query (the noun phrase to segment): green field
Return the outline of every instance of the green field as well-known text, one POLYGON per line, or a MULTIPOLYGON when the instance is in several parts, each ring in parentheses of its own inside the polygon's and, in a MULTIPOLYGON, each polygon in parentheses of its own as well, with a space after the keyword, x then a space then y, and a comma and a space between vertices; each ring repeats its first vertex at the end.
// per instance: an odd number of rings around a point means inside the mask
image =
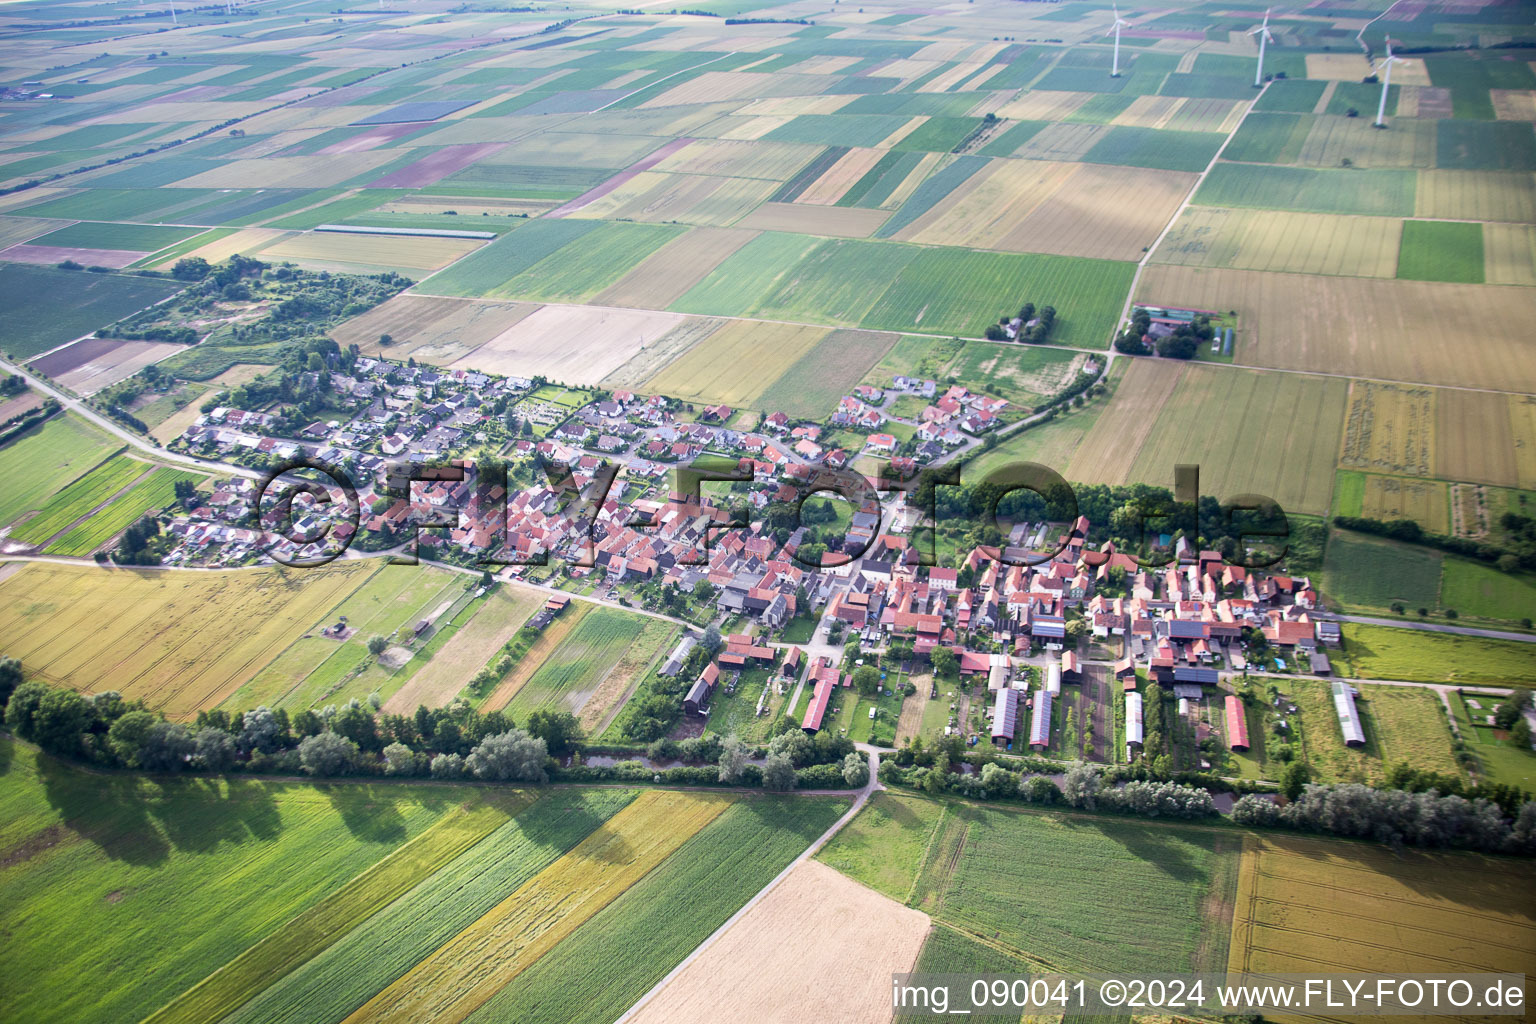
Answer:
POLYGON ((0 306, 6 314, 0 321, 0 351, 14 359, 26 359, 69 342, 169 296, 183 288, 180 283, 112 274, 100 274, 15 264, 0 265, 0 306))
POLYGON ((1441 600, 1446 608, 1453 609, 1463 616, 1518 622, 1526 618, 1536 618, 1536 577, 1528 573, 1505 573, 1487 564, 1454 557, 1445 557, 1441 586, 1441 600))
POLYGON ((768 410, 783 411, 792 417, 824 418, 834 410, 839 397, 849 393, 890 350, 898 338, 892 334, 857 331, 834 331, 793 364, 765 391, 757 404, 768 410))
POLYGON ((1081 159, 1088 162, 1179 171, 1203 171, 1223 144, 1224 136, 1215 133, 1165 130, 1122 126, 1117 126, 1110 129, 1081 159))
POLYGON ((1315 119, 1308 115, 1266 111, 1259 108, 1246 117, 1222 155, 1225 160, 1259 163, 1290 163, 1297 160, 1315 119))
POLYGON ((1536 133, 1532 132, 1530 124, 1516 121, 1441 120, 1436 123, 1436 167, 1453 169, 1531 171, 1536 169, 1536 133))
MULTIPOLYGON (((554 252, 487 293, 495 297, 560 302, 576 302, 588 298, 612 284, 657 249, 687 229, 677 225, 598 222, 597 228, 554 252)), ((521 230, 514 237, 523 237, 521 230)))
POLYGON ((600 605, 592 609, 561 644, 558 651, 537 670, 514 696, 504 710, 517 721, 524 721, 533 710, 554 705, 560 710, 576 712, 629 647, 637 642, 651 620, 600 605))
MULTIPOLYGON (((635 797, 634 790, 589 789, 547 794, 457 858, 442 863, 410 891, 290 971, 264 976, 255 992, 242 991, 236 994, 253 998, 227 1018, 229 1024, 339 1021, 425 958, 601 826, 635 797)), ((200 1003, 188 1000, 184 1010, 163 1015, 154 1024, 201 1021, 200 1003)), ((222 1012, 238 1004, 232 999, 215 1003, 222 1012)))
POLYGON ((96 467, 55 494, 42 511, 11 531, 12 538, 35 546, 40 545, 107 500, 152 468, 149 464, 119 455, 96 467))
POLYGON ((1398 279, 1482 284, 1484 280, 1484 246, 1482 225, 1477 223, 1405 220, 1403 226, 1397 274, 1398 279))
POLYGON ((435 275, 417 287, 417 291, 435 295, 482 297, 490 294, 511 279, 561 248, 600 226, 600 221, 567 219, 541 220, 532 221, 484 246, 435 275))
POLYGON ((1431 682, 1472 683, 1516 683, 1528 681, 1536 674, 1536 644, 1531 643, 1349 623, 1343 626, 1345 641, 1343 659, 1349 670, 1344 674, 1367 679, 1388 679, 1431 682))
POLYGON ((877 793, 858 817, 817 856, 843 873, 992 946, 1063 968, 1104 971, 1217 969, 1224 967, 1240 840, 1217 833, 1135 821, 1004 810, 893 793, 877 793), (1135 893, 1135 899, 1115 902, 1114 914, 1105 912, 1105 893, 1135 893))
MULTIPOLYGON (((1311 112, 1327 87, 1327 82, 1297 78, 1273 81, 1255 103, 1254 110, 1305 113, 1311 112)), ((1201 59, 1212 55, 1203 54, 1197 60, 1197 66, 1201 59)))
POLYGON ((1316 782, 1380 782, 1388 765, 1399 762, 1452 775, 1461 775, 1443 705, 1432 690, 1390 686, 1360 686, 1356 704, 1367 744, 1359 748, 1345 746, 1332 697, 1331 683, 1317 679, 1271 680, 1258 681, 1277 684, 1287 700, 1300 710, 1291 723, 1316 782))
POLYGON ((1407 217, 1413 215, 1417 180, 1416 171, 1399 169, 1364 170, 1324 169, 1248 165, 1218 161, 1197 192, 1193 202, 1204 205, 1293 210, 1303 212, 1374 215, 1407 217))
POLYGON ((1432 610, 1440 606, 1439 593, 1443 555, 1434 549, 1398 543, 1343 531, 1335 531, 1328 542, 1325 560, 1323 588, 1326 596, 1348 607, 1380 610, 1389 609, 1393 602, 1401 602, 1411 611, 1424 607, 1432 610))
MULTIPOLYGON (((10 741, 0 741, 6 771, 0 778, 0 845, 6 850, 7 870, 0 877, 0 921, 14 973, 0 995, 0 1015, 11 1021, 140 1020, 406 843, 421 836, 453 812, 460 800, 443 800, 443 790, 423 787, 351 785, 323 788, 257 780, 152 781, 129 775, 99 776, 68 767, 10 741)), ((464 791, 461 801, 494 806, 506 798, 493 791, 464 791)))
POLYGON ((900 139, 893 146, 894 150, 950 152, 984 122, 979 118, 952 116, 931 116, 928 120, 900 139))
POLYGON ((54 416, 39 427, 32 427, 21 436, 0 448, 0 476, 7 483, 0 495, 0 523, 9 523, 25 512, 43 509, 52 495, 121 448, 120 443, 72 415, 54 416))
POLYGON ((486 1024, 515 1019, 521 1024, 606 1024, 619 1016, 798 855, 848 808, 847 801, 836 798, 790 798, 744 799, 728 809, 657 868, 498 993, 467 1020, 472 1024, 486 1024), (614 942, 616 936, 642 936, 646 941, 614 942))
POLYGON ((972 340, 965 343, 944 374, 952 376, 970 388, 998 395, 1008 400, 1015 407, 1004 412, 1018 412, 1020 406, 1033 405, 1059 390, 1056 380, 1065 378, 1067 367, 1077 355, 1067 350, 1026 345, 1004 344, 972 340))
MULTIPOLYGON (((895 214, 882 223, 875 233, 877 237, 889 238, 925 213, 989 163, 988 158, 977 155, 963 155, 955 158, 936 172, 930 174, 905 200, 895 214)), ((890 184, 895 187, 901 179, 890 184)))
POLYGON ((154 252, 201 233, 203 229, 163 225, 92 222, 87 221, 73 224, 32 240, 31 244, 61 247, 154 252))
POLYGON ((154 470, 152 474, 104 509, 89 518, 46 548, 48 553, 70 556, 87 556, 115 537, 151 509, 163 510, 175 502, 175 486, 178 481, 198 482, 204 479, 203 475, 161 467, 154 470))

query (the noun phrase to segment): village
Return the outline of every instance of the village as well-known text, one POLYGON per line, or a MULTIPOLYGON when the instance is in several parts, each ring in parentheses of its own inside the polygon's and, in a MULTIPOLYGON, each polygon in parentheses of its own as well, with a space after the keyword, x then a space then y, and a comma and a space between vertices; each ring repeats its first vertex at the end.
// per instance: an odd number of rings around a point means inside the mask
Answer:
MULTIPOLYGON (((727 643, 686 686, 685 718, 706 721, 718 689, 731 688, 748 666, 773 673, 755 712, 776 696, 808 734, 823 729, 864 658, 906 673, 927 665, 953 681, 927 695, 950 708, 942 733, 1007 752, 1061 752, 1064 721, 1073 722, 1074 748, 1102 761, 1134 761, 1144 746, 1144 696, 1151 685, 1170 692, 1201 753, 1181 770, 1212 770, 1215 751, 1247 751, 1250 719, 1227 677, 1246 677, 1256 645, 1266 661, 1255 668, 1329 678, 1329 650, 1340 645, 1339 623, 1315 616, 1321 602, 1309 579, 1247 570, 1181 537, 1169 539, 1169 565, 1149 569, 1108 541, 1092 543, 1090 521, 1017 523, 1001 545, 976 545, 955 566, 923 565, 914 540, 924 518, 899 492, 832 511, 839 470, 881 468, 907 477, 996 426, 1004 400, 931 381, 896 376, 889 390, 861 385, 820 425, 769 412, 754 432, 727 428, 734 410, 617 390, 551 401, 547 382, 356 358, 347 372, 326 373, 330 407, 353 415, 306 423, 287 435, 275 414, 215 404, 173 444, 178 451, 258 466, 302 460, 342 470, 357 489, 356 525, 296 501, 287 530, 264 502, 261 529, 251 515, 260 485, 248 477, 228 477, 170 517, 168 564, 222 566, 323 557, 338 541, 362 552, 422 557, 616 604, 678 615, 690 629, 658 674, 676 676, 702 629, 719 627, 727 643), (899 393, 928 402, 907 444, 884 433, 886 400, 899 393), (679 492, 672 470, 712 458, 746 477, 679 492), (447 458, 466 451, 498 452, 506 481, 480 480, 481 462, 447 458), (831 430, 866 434, 862 451, 820 443, 831 430), (566 480, 544 467, 570 467, 566 480)), ((1346 743, 1363 744, 1350 686, 1339 683, 1334 694, 1346 743)), ((529 626, 540 630, 565 607, 558 594, 529 626)), ((1269 712, 1284 730, 1285 704, 1277 698, 1269 712)), ((320 373, 308 373, 300 386, 320 386, 320 373)))

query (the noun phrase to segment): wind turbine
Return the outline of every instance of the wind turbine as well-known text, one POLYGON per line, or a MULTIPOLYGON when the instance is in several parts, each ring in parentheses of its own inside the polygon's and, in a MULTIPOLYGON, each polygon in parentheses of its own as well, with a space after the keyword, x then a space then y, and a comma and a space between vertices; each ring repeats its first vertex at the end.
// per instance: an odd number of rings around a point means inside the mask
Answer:
POLYGON ((1264 19, 1260 27, 1250 31, 1249 35, 1258 35, 1259 45, 1258 62, 1254 84, 1256 88, 1262 87, 1263 63, 1266 41, 1273 41, 1273 37, 1267 26, 1270 12, 1270 8, 1266 8, 1264 19))
POLYGON ((1384 61, 1385 72, 1383 76, 1382 91, 1379 103, 1378 112, 1374 127, 1385 128, 1384 114, 1390 85, 1391 66, 1395 63, 1407 63, 1403 59, 1393 56, 1389 36, 1386 40, 1386 57, 1384 61))
MULTIPOLYGON (((1115 17, 1111 30, 1114 35, 1114 46, 1112 68, 1112 77, 1119 77, 1118 64, 1118 58, 1120 43, 1120 32, 1122 26, 1130 26, 1129 22, 1119 16, 1117 5, 1112 5, 1115 17)), ((1106 31, 1106 35, 1111 34, 1106 31)))

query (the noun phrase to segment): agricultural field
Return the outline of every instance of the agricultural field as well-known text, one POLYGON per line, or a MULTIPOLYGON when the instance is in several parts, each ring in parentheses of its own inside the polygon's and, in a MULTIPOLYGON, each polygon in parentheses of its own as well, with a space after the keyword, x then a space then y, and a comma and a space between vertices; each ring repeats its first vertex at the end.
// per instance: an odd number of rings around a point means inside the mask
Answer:
POLYGON ((395 359, 413 358, 438 365, 448 365, 495 339, 538 308, 533 304, 452 299, 406 293, 399 295, 333 329, 330 335, 343 347, 356 344, 364 354, 395 359), (391 339, 387 347, 381 340, 386 335, 391 339))
POLYGON ((1536 397, 1529 394, 1494 395, 1454 390, 1439 390, 1436 395, 1435 412, 1436 437, 1434 475, 1441 478, 1525 489, 1536 488, 1536 397))
POLYGON ((1268 680, 1278 684, 1286 699, 1300 709, 1291 719, 1315 780, 1322 782, 1379 782, 1390 764, 1400 762, 1453 775, 1462 774, 1455 756, 1446 712, 1437 695, 1428 689, 1362 685, 1356 703, 1367 742, 1363 748, 1345 746, 1334 706, 1329 681, 1312 679, 1268 680))
POLYGON ((447 365, 451 368, 528 377, 540 375, 557 382, 581 385, 595 384, 649 345, 657 342, 687 319, 672 313, 606 307, 550 304, 539 307, 510 321, 506 329, 447 365))
POLYGON ((495 589, 466 625, 461 628, 384 703, 385 712, 407 714, 423 703, 429 707, 445 706, 457 696, 467 680, 488 664, 545 600, 544 592, 504 582, 495 589))
POLYGON ((1061 349, 1003 344, 972 340, 966 342, 944 372, 944 376, 954 376, 972 389, 1005 397, 1014 408, 1003 411, 1005 417, 1057 393, 1074 380, 1086 365, 1088 357, 1061 349))
POLYGON ((1367 381, 1351 381, 1345 429, 1338 462, 1341 467, 1392 474, 1429 476, 1439 464, 1436 458, 1437 425, 1436 404, 1446 393, 1437 389, 1367 381))
POLYGON ((1331 214, 1351 214, 1404 217, 1414 215, 1418 171, 1402 169, 1367 170, 1319 169, 1222 162, 1217 163, 1195 194, 1194 202, 1202 205, 1272 209, 1331 214))
POLYGON ((1455 609, 1463 616, 1512 622, 1534 617, 1532 613, 1536 606, 1536 581, 1529 573, 1506 573, 1483 563, 1448 556, 1444 561, 1441 588, 1441 597, 1445 607, 1455 609))
POLYGON ((838 1019, 862 1024, 885 1021, 890 1017, 889 975, 911 970, 930 928, 926 916, 864 887, 814 859, 799 865, 717 940, 630 1017, 639 1024, 701 1024, 722 1019, 751 1020, 788 1024, 805 1020, 808 999, 837 1008, 838 1019), (873 932, 881 941, 860 954, 860 970, 849 970, 846 952, 873 932), (786 977, 798 979, 794 985, 785 984, 786 977))
POLYGON ((0 351, 13 359, 26 360, 168 297, 181 289, 180 283, 126 276, 95 274, 13 264, 0 264, 0 305, 7 311, 0 329, 0 351))
POLYGON ((168 509, 175 502, 175 485, 179 482, 199 483, 207 478, 200 474, 160 467, 155 469, 144 479, 133 485, 131 489, 49 544, 46 549, 47 553, 78 557, 88 555, 105 546, 123 531, 150 511, 168 509))
POLYGON ((868 331, 840 330, 827 334, 769 385, 759 398, 760 404, 768 411, 782 411, 794 418, 805 417, 819 420, 831 413, 840 397, 848 393, 891 348, 897 339, 897 335, 868 331))
POLYGON ((1477 284, 1484 283, 1484 244, 1482 225, 1473 223, 1407 220, 1402 227, 1402 249, 1399 257, 1397 276, 1402 279, 1477 284))
POLYGON ((512 696, 503 708, 514 720, 524 721, 533 710, 550 709, 579 713, 630 649, 639 645, 652 652, 667 632, 666 628, 650 628, 651 620, 601 605, 592 609, 562 641, 556 655, 542 664, 512 696))
POLYGON ((824 328, 737 320, 728 322, 655 374, 645 385, 648 390, 695 402, 723 402, 733 406, 756 406, 770 386, 833 333, 824 328))
POLYGON ((954 929, 1027 960, 1067 970, 1131 971, 1163 964, 1178 970, 1213 970, 1225 961, 1239 846, 1235 837, 1130 821, 1063 814, 1042 814, 879 792, 860 815, 828 843, 817 859, 954 929), (1120 904, 1114 916, 1103 914, 1100 896, 1106 891, 1137 892, 1135 904, 1120 904), (1032 856, 1021 859, 1007 852, 1028 848, 1032 856), (1090 874, 1073 868, 1087 862, 1096 866, 1090 874))
POLYGON ((1153 482, 1170 487, 1175 464, 1199 464, 1202 492, 1224 500, 1243 493, 1268 495, 1289 511, 1318 514, 1328 512, 1344 409, 1345 385, 1337 380, 1292 374, 1274 375, 1152 359, 1133 360, 1107 408, 1099 415, 1065 465, 1050 463, 1069 480, 1091 483, 1153 482), (1297 429, 1296 423, 1310 424, 1308 430, 1297 429))
POLYGON ((1388 278, 1396 277, 1402 222, 1386 217, 1363 217, 1190 206, 1156 248, 1154 259, 1157 263, 1305 274, 1326 274, 1388 278))
POLYGON ((705 227, 692 230, 675 237, 638 262, 630 271, 591 299, 596 304, 645 308, 666 308, 706 277, 725 259, 756 237, 753 231, 705 227))
POLYGON ((1465 387, 1479 387, 1536 392, 1536 362, 1526 358, 1521 312, 1529 303, 1521 289, 1346 277, 1319 277, 1229 269, 1150 265, 1140 280, 1135 301, 1152 305, 1238 311, 1243 325, 1242 361, 1251 365, 1465 387), (1438 323, 1476 323, 1477 346, 1447 346, 1438 323))
POLYGON ((10 530, 9 537, 38 548, 129 486, 152 469, 151 465, 119 454, 69 484, 52 497, 40 512, 10 530))
POLYGON ((1536 886, 1529 872, 1501 870, 1503 863, 1493 858, 1460 853, 1396 852, 1363 844, 1253 835, 1244 840, 1227 970, 1240 973, 1329 972, 1394 973, 1520 970, 1536 953, 1536 923, 1530 911, 1536 898, 1536 886), (1367 936, 1391 936, 1390 941, 1359 941, 1364 921, 1367 936))
POLYGON ((0 501, 0 522, 11 523, 26 512, 44 510, 53 496, 121 449, 121 443, 82 419, 60 414, 29 430, 0 448, 0 471, 7 483, 0 501))
POLYGON ((1514 641, 1396 629, 1390 627, 1350 623, 1343 627, 1345 642, 1342 659, 1348 668, 1348 675, 1366 679, 1390 679, 1430 682, 1508 684, 1530 679, 1536 668, 1536 645, 1514 641))
POLYGON ((105 679, 128 699, 138 699, 173 718, 191 718, 198 709, 215 707, 378 570, 375 562, 349 561, 309 570, 261 569, 197 573, 123 569, 107 574, 96 567, 34 563, 0 580, 0 635, 8 636, 8 655, 22 659, 31 675, 57 685, 94 693, 105 679))
POLYGON ((1330 536, 1324 567, 1324 595, 1350 608, 1389 609, 1393 602, 1400 602, 1408 608, 1439 608, 1439 587, 1441 583, 1441 555, 1439 551, 1343 531, 1330 536))

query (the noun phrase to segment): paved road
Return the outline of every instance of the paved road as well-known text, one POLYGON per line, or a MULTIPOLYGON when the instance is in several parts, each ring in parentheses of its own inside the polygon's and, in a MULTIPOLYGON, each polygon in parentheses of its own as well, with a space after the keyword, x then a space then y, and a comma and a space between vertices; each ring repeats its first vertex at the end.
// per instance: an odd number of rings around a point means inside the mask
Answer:
POLYGON ((1320 612, 1315 612, 1315 618, 1361 624, 1369 624, 1418 631, 1499 639, 1528 643, 1536 643, 1536 634, 1516 632, 1440 623, 1421 622, 1410 620, 1320 612))
POLYGON ((812 857, 839 831, 858 814, 873 792, 885 789, 878 781, 879 753, 888 748, 879 748, 864 744, 856 744, 857 748, 868 753, 870 778, 859 792, 849 810, 697 947, 622 1015, 614 1024, 625 1024, 697 958, 705 952, 746 914, 759 903, 797 867, 812 857))

